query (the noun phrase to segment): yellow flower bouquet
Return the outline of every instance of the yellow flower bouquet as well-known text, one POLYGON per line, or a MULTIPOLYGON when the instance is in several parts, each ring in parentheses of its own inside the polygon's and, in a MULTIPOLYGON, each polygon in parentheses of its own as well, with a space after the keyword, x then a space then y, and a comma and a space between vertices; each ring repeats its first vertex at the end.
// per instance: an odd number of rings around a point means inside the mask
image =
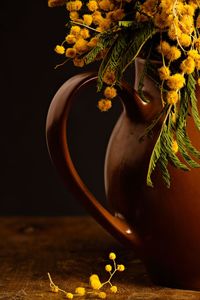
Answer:
POLYGON ((145 66, 138 87, 138 94, 145 103, 149 101, 143 92, 143 81, 145 76, 150 77, 160 91, 160 96, 162 104, 162 108, 160 112, 146 129, 143 135, 150 135, 152 130, 161 119, 162 125, 150 158, 147 177, 147 185, 152 186, 152 172, 159 163, 165 185, 170 186, 170 175, 168 169, 168 161, 176 167, 186 171, 200 166, 197 161, 200 157, 200 153, 192 144, 186 129, 188 115, 193 119, 196 126, 200 131, 200 119, 197 106, 196 85, 200 85, 200 37, 199 33, 200 23, 200 13, 198 0, 97 0, 48 0, 49 7, 64 5, 69 19, 66 25, 67 32, 63 42, 55 47, 55 52, 65 57, 64 63, 71 59, 76 67, 81 67, 96 61, 100 61, 98 73, 97 91, 103 90, 104 98, 98 101, 98 107, 102 112, 111 109, 113 99, 115 98, 124 74, 128 67, 134 62, 137 57, 145 58, 145 66), (177 154, 182 155, 182 160, 177 154))

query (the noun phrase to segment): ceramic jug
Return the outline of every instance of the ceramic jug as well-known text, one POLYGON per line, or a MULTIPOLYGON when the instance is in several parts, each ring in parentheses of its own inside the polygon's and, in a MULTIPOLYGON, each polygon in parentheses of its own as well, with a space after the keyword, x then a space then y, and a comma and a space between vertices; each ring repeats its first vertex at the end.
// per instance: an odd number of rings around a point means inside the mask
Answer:
MULTIPOLYGON (((164 186, 158 167, 153 174, 154 189, 145 185, 149 161, 161 123, 154 129, 152 135, 140 139, 146 128, 152 121, 161 108, 160 92, 149 77, 145 77, 143 91, 150 101, 146 104, 138 95, 136 91, 144 63, 140 58, 136 62, 134 88, 131 88, 124 82, 119 94, 123 106, 123 110, 110 138, 105 159, 105 186, 107 199, 112 208, 111 212, 102 206, 88 189, 81 179, 74 166, 70 156, 66 132, 70 110, 76 92, 89 84, 96 84, 97 75, 93 73, 85 73, 74 76, 64 83, 56 94, 50 106, 47 118, 46 133, 49 152, 53 162, 66 184, 94 217, 105 229, 124 244, 129 245, 142 259, 151 278, 156 284, 179 288, 200 290, 200 170, 196 169, 186 172, 177 169, 169 164, 169 171, 171 175, 171 188, 164 186)), ((200 134, 189 117, 186 123, 193 145, 200 149, 200 134)), ((197 98, 200 97, 199 91, 197 87, 197 98)))

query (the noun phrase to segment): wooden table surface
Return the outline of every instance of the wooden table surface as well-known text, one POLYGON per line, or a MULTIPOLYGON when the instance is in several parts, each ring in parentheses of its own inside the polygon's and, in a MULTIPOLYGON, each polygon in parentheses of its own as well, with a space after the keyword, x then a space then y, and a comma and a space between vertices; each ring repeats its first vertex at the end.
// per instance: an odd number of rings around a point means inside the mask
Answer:
MULTIPOLYGON (((135 257, 133 252, 124 248, 103 230, 94 220, 89 217, 0 217, 0 299, 7 300, 37 300, 41 299, 50 300, 66 299, 63 295, 55 294, 50 291, 47 273, 49 271, 55 283, 60 287, 68 291, 72 291, 79 285, 87 286, 89 276, 93 273, 98 273, 103 281, 107 279, 107 274, 104 270, 104 265, 110 262, 107 258, 110 251, 115 251, 118 257, 117 262, 122 263, 126 265, 126 271, 117 274, 113 279, 113 284, 117 284, 119 292, 115 295, 108 295, 107 299, 149 300, 166 299, 181 300, 200 299, 200 292, 170 289, 152 285, 146 273, 142 263, 135 257)), ((93 296, 88 299, 98 299, 93 296)), ((84 299, 82 297, 74 299, 84 299)))

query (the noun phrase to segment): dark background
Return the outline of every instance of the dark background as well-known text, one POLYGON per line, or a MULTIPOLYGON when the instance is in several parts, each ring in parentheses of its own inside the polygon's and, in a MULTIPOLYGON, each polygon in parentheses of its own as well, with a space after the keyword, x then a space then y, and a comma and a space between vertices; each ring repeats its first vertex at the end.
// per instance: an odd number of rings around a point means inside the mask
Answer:
MULTIPOLYGON (((1 127, 1 146, 0 151, 1 162, 0 215, 53 215, 82 214, 86 212, 75 198, 68 191, 57 174, 49 159, 45 139, 45 124, 48 107, 54 94, 61 85, 70 77, 85 70, 73 67, 71 61, 63 67, 55 70, 54 66, 64 60, 53 52, 54 46, 62 41, 65 35, 66 12, 64 8, 48 8, 46 0, 22 0, 20 1, 2 1, 0 11, 0 26, 1 38, 0 57, 1 63, 0 67, 1 81, 1 127)), ((95 86, 81 94, 72 111, 69 132, 70 145, 75 164, 85 182, 99 199, 104 199, 103 176, 103 166, 106 147, 110 133, 119 113, 120 107, 119 101, 115 103, 112 111, 105 113, 99 112, 96 106, 97 101, 100 95, 96 95, 95 86)), ((96 65, 88 68, 93 70, 96 65)))

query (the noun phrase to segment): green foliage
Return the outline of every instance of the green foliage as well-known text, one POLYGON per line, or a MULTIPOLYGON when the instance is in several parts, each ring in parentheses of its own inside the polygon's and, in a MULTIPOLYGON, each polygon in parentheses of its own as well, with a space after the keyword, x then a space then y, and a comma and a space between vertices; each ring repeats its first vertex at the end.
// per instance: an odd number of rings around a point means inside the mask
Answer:
POLYGON ((196 88, 196 81, 193 76, 194 75, 190 74, 188 76, 187 91, 190 96, 191 105, 191 109, 192 115, 196 126, 200 131, 200 119, 198 110, 197 105, 197 100, 195 92, 196 88))

